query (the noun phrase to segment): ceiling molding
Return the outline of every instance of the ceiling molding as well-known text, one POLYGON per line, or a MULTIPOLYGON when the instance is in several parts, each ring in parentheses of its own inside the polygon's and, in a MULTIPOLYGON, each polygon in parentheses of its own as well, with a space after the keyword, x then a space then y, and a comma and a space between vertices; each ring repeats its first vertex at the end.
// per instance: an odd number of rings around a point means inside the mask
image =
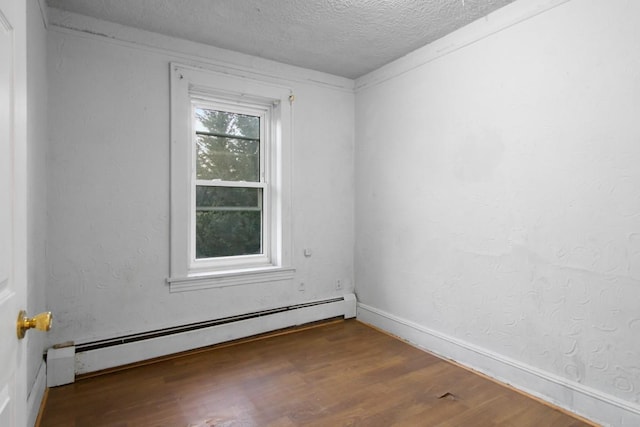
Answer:
POLYGON ((245 75, 271 79, 275 82, 296 82, 353 93, 354 81, 346 78, 277 62, 262 58, 151 32, 49 7, 48 12, 49 30, 98 40, 102 42, 115 44, 131 48, 168 56, 171 61, 180 61, 188 65, 199 67, 206 65, 209 70, 224 72, 230 70, 245 75))
POLYGON ((357 78, 473 22, 515 0, 329 0, 319 1, 279 0, 181 0, 138 0, 134 1, 110 0, 46 0, 50 6, 102 20, 262 58, 349 78, 357 78))

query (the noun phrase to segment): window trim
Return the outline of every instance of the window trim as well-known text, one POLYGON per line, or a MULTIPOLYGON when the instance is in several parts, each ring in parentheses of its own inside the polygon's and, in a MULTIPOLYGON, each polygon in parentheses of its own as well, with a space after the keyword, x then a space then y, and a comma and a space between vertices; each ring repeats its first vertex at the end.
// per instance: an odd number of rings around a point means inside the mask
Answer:
POLYGON ((295 272, 291 265, 291 181, 292 91, 288 88, 239 76, 171 63, 170 67, 171 95, 171 209, 170 276, 167 280, 171 292, 287 280, 291 280, 295 272), (195 189, 196 185, 195 152, 193 145, 194 126, 193 111, 195 105, 202 106, 210 105, 227 106, 233 111, 250 110, 254 111, 263 110, 270 116, 267 137, 264 154, 266 190, 264 211, 269 220, 264 222, 263 234, 269 235, 268 249, 263 246, 263 255, 248 255, 232 257, 196 259, 194 235, 195 225, 195 189))

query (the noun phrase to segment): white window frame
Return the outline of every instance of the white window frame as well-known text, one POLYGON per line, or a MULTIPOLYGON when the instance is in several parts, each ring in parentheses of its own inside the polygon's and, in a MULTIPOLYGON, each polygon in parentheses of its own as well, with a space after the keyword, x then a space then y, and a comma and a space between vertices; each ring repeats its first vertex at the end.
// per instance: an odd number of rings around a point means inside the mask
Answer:
MULTIPOLYGON (((272 235, 274 231, 271 226, 271 173, 272 166, 271 157, 271 145, 276 143, 277 137, 272 125, 272 103, 242 105, 226 102, 221 99, 212 100, 208 95, 202 96, 197 93, 191 93, 192 108, 191 117, 195 123, 195 109, 200 108, 256 116, 260 118, 260 170, 258 182, 198 180, 196 176, 197 164, 197 158, 195 150, 191 150, 192 165, 191 180, 190 220, 190 268, 194 271, 209 271, 222 270, 239 266, 263 266, 271 264, 272 253, 278 249, 272 246, 272 235), (263 190, 261 239, 262 253, 258 254, 213 258, 196 259, 196 242, 194 237, 196 233, 195 208, 196 186, 206 186, 232 187, 249 188, 258 188, 263 190)), ((195 138, 195 130, 193 125, 190 131, 192 140, 195 138)))
POLYGON ((288 88, 239 76, 171 63, 171 69, 171 269, 168 281, 171 292, 286 280, 292 280, 295 271, 291 266, 291 139, 292 91, 288 88), (263 254, 199 259, 195 255, 195 200, 196 186, 200 181, 196 179, 195 139, 195 120, 194 111, 196 107, 261 116, 261 154, 261 178, 259 183, 242 183, 224 182, 225 185, 252 186, 263 188, 263 254))

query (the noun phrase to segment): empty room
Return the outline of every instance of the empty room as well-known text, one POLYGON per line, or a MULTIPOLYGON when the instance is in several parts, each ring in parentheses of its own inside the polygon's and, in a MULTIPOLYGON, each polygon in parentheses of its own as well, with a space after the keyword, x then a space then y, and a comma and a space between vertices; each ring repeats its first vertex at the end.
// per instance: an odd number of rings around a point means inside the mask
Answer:
POLYGON ((640 426, 640 2, 633 0, 0 0, 0 337, 0 427, 67 426, 640 426))

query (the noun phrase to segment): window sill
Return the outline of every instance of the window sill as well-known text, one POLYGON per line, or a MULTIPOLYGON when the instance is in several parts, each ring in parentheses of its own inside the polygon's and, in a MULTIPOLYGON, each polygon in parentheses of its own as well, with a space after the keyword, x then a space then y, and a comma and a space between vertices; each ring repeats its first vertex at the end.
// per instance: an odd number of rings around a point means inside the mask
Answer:
POLYGON ((213 288, 218 288, 259 283, 280 281, 293 279, 295 272, 295 268, 287 267, 262 267, 262 268, 231 270, 215 273, 210 272, 204 273, 195 273, 185 277, 172 277, 167 279, 171 293, 206 289, 213 288))

